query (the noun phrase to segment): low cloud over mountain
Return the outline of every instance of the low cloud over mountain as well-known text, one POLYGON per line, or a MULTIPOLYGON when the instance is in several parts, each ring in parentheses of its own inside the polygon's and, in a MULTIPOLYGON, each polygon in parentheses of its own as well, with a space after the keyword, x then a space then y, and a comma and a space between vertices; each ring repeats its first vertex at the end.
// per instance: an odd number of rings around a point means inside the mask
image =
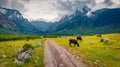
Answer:
POLYGON ((96 10, 104 8, 119 8, 120 6, 120 0, 0 0, 0 6, 7 8, 17 9, 18 10, 22 13, 24 17, 28 18, 29 20, 33 20, 42 19, 46 21, 56 21, 60 20, 63 16, 70 14, 73 14, 74 13, 76 9, 80 10, 86 6, 90 8, 91 10, 90 12, 96 11, 96 10))

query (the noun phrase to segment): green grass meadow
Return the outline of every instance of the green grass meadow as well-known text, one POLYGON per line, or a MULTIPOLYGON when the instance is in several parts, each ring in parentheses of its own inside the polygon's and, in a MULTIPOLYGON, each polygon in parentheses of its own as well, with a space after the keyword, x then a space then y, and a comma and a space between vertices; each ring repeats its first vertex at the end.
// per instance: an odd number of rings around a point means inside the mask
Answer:
POLYGON ((108 38, 109 40, 109 42, 105 43, 104 42, 100 42, 100 38, 96 37, 96 35, 92 36, 82 36, 83 40, 84 41, 78 41, 80 45, 80 47, 78 47, 74 45, 73 44, 71 48, 69 45, 69 39, 76 39, 76 36, 64 36, 60 38, 54 38, 52 39, 60 45, 67 49, 69 52, 73 54, 75 58, 79 60, 79 57, 83 57, 84 59, 83 63, 84 62, 87 63, 88 61, 90 65, 88 66, 93 67, 94 67, 96 63, 97 67, 120 67, 120 34, 106 34, 102 36, 104 37, 102 38, 108 38), (87 62, 84 61, 86 60, 87 62))
POLYGON ((14 63, 14 58, 17 56, 18 52, 17 52, 19 48, 22 48, 25 43, 30 44, 35 47, 34 50, 34 51, 31 56, 30 61, 26 63, 20 65, 19 67, 40 67, 38 66, 43 67, 44 67, 43 60, 44 48, 44 44, 43 46, 44 42, 44 39, 39 37, 38 39, 38 36, 36 40, 35 37, 29 36, 30 37, 26 37, 29 39, 27 42, 25 34, 24 36, 13 36, 15 35, 11 36, 10 35, 3 36, 1 35, 0 37, 4 37, 6 38, 2 38, 6 40, 8 39, 10 41, 2 41, 4 40, 0 41, 0 67, 16 67, 16 65, 14 63), (36 47, 36 43, 38 42, 42 42, 42 44, 38 47, 36 47), (3 54, 4 55, 8 56, 6 58, 2 58, 3 54), (15 38, 16 38, 16 40, 12 39, 15 38), (8 36, 10 37, 7 38, 7 36, 8 36))
POLYGON ((95 35, 91 36, 82 36, 83 40, 84 41, 78 41, 80 45, 80 47, 78 47, 74 45, 73 44, 71 48, 69 45, 69 39, 76 39, 76 36, 53 36, 55 37, 50 36, 46 36, 30 35, 0 35, 0 67, 16 67, 16 65, 14 63, 14 59, 17 55, 18 53, 18 49, 23 47, 24 44, 30 44, 35 47, 34 50, 34 51, 31 56, 30 61, 19 66, 20 67, 44 67, 44 62, 43 64, 44 56, 44 42, 47 38, 51 38, 54 41, 68 50, 75 58, 79 60, 83 57, 83 61, 82 62, 89 64, 89 67, 95 67, 95 64, 97 65, 96 67, 120 67, 120 34, 106 34, 102 35, 103 38, 107 38, 110 40, 106 43, 102 42, 100 42, 100 38, 95 35), (36 47, 36 43, 38 42, 39 42, 43 43, 38 47, 36 47), (5 58, 1 57, 4 55, 8 56, 5 58))

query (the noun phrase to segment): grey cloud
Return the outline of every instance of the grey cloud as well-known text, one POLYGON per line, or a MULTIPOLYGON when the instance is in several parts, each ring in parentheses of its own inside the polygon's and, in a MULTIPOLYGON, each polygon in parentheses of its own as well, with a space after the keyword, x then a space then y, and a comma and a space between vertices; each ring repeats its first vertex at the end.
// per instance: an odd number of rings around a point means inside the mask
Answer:
POLYGON ((55 3, 57 9, 69 11, 74 11, 74 10, 83 8, 86 4, 87 3, 89 2, 87 1, 82 1, 78 0, 74 1, 76 0, 72 1, 68 0, 64 1, 59 1, 61 0, 57 1, 56 5, 55 3))
POLYGON ((103 4, 107 5, 105 6, 110 6, 114 4, 112 0, 104 0, 104 3, 103 4))
POLYGON ((26 3, 31 1, 29 0, 20 0, 24 2, 26 3))
MULTIPOLYGON (((4 0, 0 0, 0 6, 7 8, 10 8, 18 10, 22 13, 26 12, 27 10, 22 2, 23 0, 4 0)), ((25 1, 30 1, 28 0, 24 0, 25 1)))
POLYGON ((9 2, 9 0, 0 0, 0 6, 6 6, 9 2))
MULTIPOLYGON (((54 2, 53 4, 57 10, 58 8, 58 10, 62 12, 58 12, 61 13, 59 15, 64 13, 67 14, 71 14, 75 12, 76 10, 80 10, 86 6, 86 4, 90 3, 91 2, 92 4, 92 1, 86 0, 64 0, 66 1, 60 0, 62 1, 58 0, 55 4, 54 2)), ((64 16, 64 15, 63 14, 63 16, 64 16)))
POLYGON ((62 2, 64 1, 58 1, 57 4, 58 5, 57 9, 69 11, 73 11, 72 4, 70 1, 62 2))
POLYGON ((11 6, 10 4, 11 8, 16 9, 20 11, 22 13, 26 12, 27 10, 24 5, 20 2, 19 2, 16 0, 12 0, 11 2, 11 6))
POLYGON ((89 8, 90 8, 91 11, 89 12, 92 12, 99 9, 106 8, 117 8, 119 6, 120 8, 119 3, 117 6, 116 2, 117 3, 115 0, 98 0, 100 1, 96 0, 57 0, 57 2, 53 3, 54 7, 58 10, 59 10, 59 14, 57 14, 61 17, 66 15, 73 14, 76 10, 80 10, 87 6, 89 8))
POLYGON ((80 10, 86 6, 90 8, 91 10, 91 12, 97 10, 97 9, 108 8, 115 8, 120 7, 120 0, 0 0, 0 6, 7 7, 5 8, 10 8, 19 10, 22 14, 28 18, 39 18, 43 17, 44 18, 51 19, 52 16, 52 20, 54 16, 56 18, 61 18, 62 16, 67 15, 73 14, 76 10, 80 10), (52 13, 49 12, 54 12, 52 13), (52 7, 51 5, 52 3, 52 7), (50 17, 48 17, 49 15, 50 17))
POLYGON ((98 9, 107 8, 105 7, 110 7, 111 6, 116 8, 117 7, 113 5, 116 5, 116 1, 114 0, 103 0, 103 3, 102 0, 99 0, 101 2, 99 3, 95 2, 98 1, 98 0, 60 0, 62 1, 58 0, 55 4, 54 2, 55 7, 60 10, 65 11, 75 11, 77 9, 81 9, 87 5, 87 6, 91 8, 91 9, 96 8, 96 11, 98 9), (104 7, 103 8, 103 6, 104 6, 104 7), (98 7, 98 8, 97 9, 97 7, 98 7))
POLYGON ((22 0, 25 1, 29 2, 31 0, 22 0))

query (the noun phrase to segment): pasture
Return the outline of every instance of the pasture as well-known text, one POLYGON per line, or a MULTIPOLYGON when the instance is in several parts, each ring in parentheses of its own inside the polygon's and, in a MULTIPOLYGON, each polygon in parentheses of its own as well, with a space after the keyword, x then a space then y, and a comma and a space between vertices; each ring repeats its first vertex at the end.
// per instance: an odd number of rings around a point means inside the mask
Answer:
POLYGON ((82 36, 82 41, 79 40, 78 43, 80 44, 79 48, 77 45, 73 45, 73 43, 71 48, 69 45, 69 39, 75 39, 78 37, 76 36, 61 36, 57 37, 49 36, 50 37, 46 36, 43 37, 31 35, 24 36, 26 35, 20 36, 16 35, 10 36, 12 35, 4 35, 6 36, 0 35, 0 67, 16 67, 16 64, 14 64, 15 57, 17 57, 18 51, 18 49, 23 47, 23 45, 27 43, 27 44, 31 44, 35 48, 33 53, 32 54, 29 62, 21 64, 19 67, 44 67, 44 62, 43 64, 44 56, 44 42, 46 38, 50 38, 61 46, 62 46, 68 50, 77 60, 81 60, 81 57, 83 57, 82 60, 83 58, 82 62, 89 64, 90 67, 120 67, 120 34, 106 34, 101 36, 104 38, 108 38, 110 40, 107 42, 100 42, 101 38, 100 37, 96 37, 96 35, 90 36, 82 36), (35 45, 39 42, 41 42, 41 45, 38 47, 35 45))
POLYGON ((31 53, 31 57, 29 61, 29 62, 24 63, 19 66, 22 67, 40 67, 38 66, 44 67, 43 60, 44 48, 44 44, 43 46, 44 39, 41 38, 36 36, 33 37, 29 36, 27 38, 29 39, 27 42, 26 37, 26 36, 21 36, 23 37, 19 36, 20 37, 12 35, 14 36, 14 37, 7 35, 10 37, 2 36, 6 38, 3 39, 7 40, 11 40, 9 41, 4 41, 2 40, 3 38, 0 39, 3 41, 0 41, 0 67, 16 67, 16 64, 14 64, 14 60, 16 60, 13 58, 17 57, 19 47, 20 48, 22 48, 25 43, 30 44, 33 46, 34 46, 34 50, 32 54, 31 53), (38 47, 36 46, 37 42, 41 42, 41 45, 38 47), (15 41, 14 39, 15 37, 15 41), (35 39, 36 38, 38 39, 35 39), (4 57, 6 58, 3 58, 4 57))
POLYGON ((72 53, 75 58, 79 60, 80 60, 80 57, 83 57, 84 58, 83 62, 86 63, 90 64, 90 67, 120 67, 120 34, 106 34, 101 36, 104 38, 108 38, 110 40, 107 42, 100 42, 100 38, 98 37, 95 36, 97 35, 91 36, 82 36, 83 40, 84 41, 78 41, 80 45, 80 47, 78 47, 74 45, 73 44, 71 48, 69 45, 69 39, 76 39, 76 36, 63 36, 59 38, 51 38, 60 45, 67 49, 70 53, 72 53))

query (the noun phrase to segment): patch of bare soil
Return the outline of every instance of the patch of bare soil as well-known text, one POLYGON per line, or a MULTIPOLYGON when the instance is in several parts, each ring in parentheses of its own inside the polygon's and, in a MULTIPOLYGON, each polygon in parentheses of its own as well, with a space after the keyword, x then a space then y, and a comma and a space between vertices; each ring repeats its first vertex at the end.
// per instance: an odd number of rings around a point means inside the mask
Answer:
POLYGON ((54 42, 51 40, 49 39, 45 41, 44 55, 44 59, 45 67, 86 67, 89 65, 82 63, 82 62, 77 60, 64 48, 58 45, 54 42))

